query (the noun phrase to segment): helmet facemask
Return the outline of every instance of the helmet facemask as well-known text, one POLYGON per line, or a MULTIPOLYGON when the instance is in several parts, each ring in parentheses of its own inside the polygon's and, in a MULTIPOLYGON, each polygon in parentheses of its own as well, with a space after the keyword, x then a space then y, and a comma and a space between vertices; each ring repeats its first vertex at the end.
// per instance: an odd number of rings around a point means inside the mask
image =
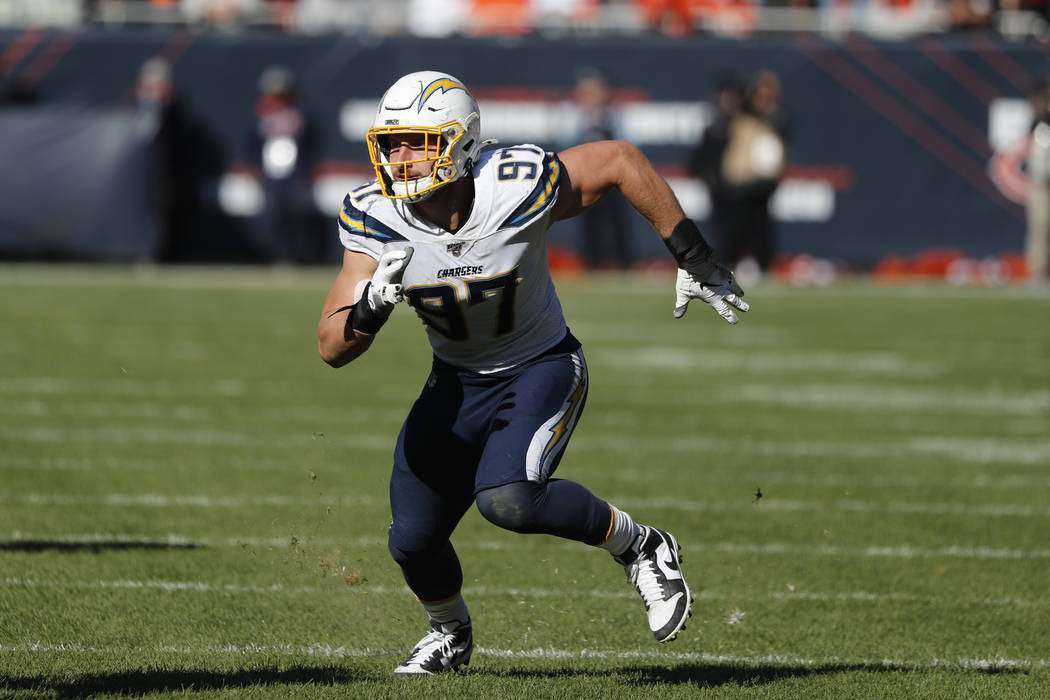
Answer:
POLYGON ((482 146, 478 103, 460 81, 449 74, 432 71, 422 71, 402 76, 384 93, 366 139, 372 164, 385 197, 416 203, 424 200, 440 188, 468 174, 482 146), (399 135, 413 148, 412 161, 391 162, 391 157, 405 157, 407 153, 393 154, 400 146, 399 135), (419 172, 424 161, 432 164, 429 172, 419 177, 410 177, 410 169, 419 172))
MULTIPOLYGON (((464 174, 457 167, 455 151, 462 150, 459 143, 466 132, 457 121, 434 127, 410 126, 399 125, 372 127, 367 133, 367 142, 371 160, 384 196, 393 199, 404 199, 412 203, 420 202, 432 195, 437 189, 457 179, 464 174), (391 161, 391 143, 398 143, 398 137, 403 135, 422 136, 421 156, 403 161, 391 161), (410 176, 411 166, 419 163, 432 163, 429 173, 415 177, 410 176)), ((464 170, 469 169, 469 158, 464 164, 464 170)))

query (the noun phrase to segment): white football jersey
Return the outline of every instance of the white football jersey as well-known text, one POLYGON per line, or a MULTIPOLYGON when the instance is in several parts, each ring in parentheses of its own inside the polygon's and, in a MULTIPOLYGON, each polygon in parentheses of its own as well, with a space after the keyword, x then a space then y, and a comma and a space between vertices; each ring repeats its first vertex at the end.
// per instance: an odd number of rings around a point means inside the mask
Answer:
POLYGON ((412 246, 415 252, 403 276, 404 295, 423 321, 436 356, 452 365, 485 374, 516 366, 557 344, 566 334, 566 324, 548 267, 546 244, 562 166, 555 154, 529 144, 483 151, 474 167, 475 201, 465 224, 453 234, 414 215, 410 204, 384 197, 376 180, 354 190, 345 197, 339 218, 341 242, 348 250, 365 253, 377 259, 387 250, 412 246))

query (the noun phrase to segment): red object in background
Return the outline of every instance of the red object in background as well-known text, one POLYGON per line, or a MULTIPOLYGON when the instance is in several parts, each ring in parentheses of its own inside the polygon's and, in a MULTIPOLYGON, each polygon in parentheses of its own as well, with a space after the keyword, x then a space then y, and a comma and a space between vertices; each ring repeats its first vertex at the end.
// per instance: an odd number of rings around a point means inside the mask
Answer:
POLYGON ((962 252, 954 249, 932 249, 918 253, 913 259, 911 267, 911 273, 918 276, 929 277, 944 277, 947 273, 950 265, 958 259, 965 257, 962 252))
POLYGON ((470 15, 470 33, 476 35, 504 35, 515 36, 528 33, 531 28, 531 9, 528 0, 473 0, 470 15))
POLYGON ((548 263, 552 272, 567 273, 581 273, 585 270, 586 266, 582 258, 572 250, 561 246, 548 245, 548 263))
POLYGON ((1005 276, 1009 279, 1014 280, 1024 280, 1028 278, 1028 271, 1025 255, 1018 253, 1005 253, 1000 256, 1000 261, 1003 263, 1005 276))
POLYGON ((796 255, 779 255, 774 258, 769 267, 769 274, 776 277, 786 277, 790 274, 796 255))
POLYGON ((871 271, 877 281, 913 281, 923 279, 948 280, 958 284, 969 283, 990 284, 1007 280, 1024 280, 1027 276, 1027 268, 1024 256, 1020 253, 1010 252, 987 256, 981 259, 967 257, 960 251, 953 249, 930 249, 909 257, 890 254, 879 261, 871 271), (994 269, 995 275, 987 274, 994 269))
POLYGON ((291 32, 295 30, 296 26, 297 6, 298 0, 269 0, 267 4, 268 10, 272 19, 282 30, 291 32))
POLYGON ((876 279, 885 280, 894 280, 909 276, 911 264, 906 258, 895 255, 889 255, 880 260, 873 269, 873 273, 876 279))

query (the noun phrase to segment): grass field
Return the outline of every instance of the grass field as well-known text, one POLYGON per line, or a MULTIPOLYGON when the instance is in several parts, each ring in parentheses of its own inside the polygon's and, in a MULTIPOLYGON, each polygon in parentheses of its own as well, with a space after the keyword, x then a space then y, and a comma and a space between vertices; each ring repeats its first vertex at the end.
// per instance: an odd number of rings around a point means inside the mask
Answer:
POLYGON ((684 544, 684 572, 698 595, 689 629, 670 645, 652 642, 639 598, 609 556, 578 544, 503 532, 471 512, 453 537, 464 566, 478 649, 466 673, 394 683, 388 674, 426 629, 423 616, 386 551, 387 475, 399 424, 427 374, 430 353, 417 319, 400 308, 366 357, 337 372, 316 357, 315 321, 334 271, 2 266, 0 287, 0 697, 105 695, 295 697, 1050 698, 1050 297, 1019 288, 880 287, 860 280, 821 290, 762 284, 749 292, 754 310, 732 328, 697 303, 683 320, 672 321, 670 281, 604 277, 558 281, 571 328, 584 342, 592 378, 588 407, 559 470, 647 522, 668 529, 684 544))

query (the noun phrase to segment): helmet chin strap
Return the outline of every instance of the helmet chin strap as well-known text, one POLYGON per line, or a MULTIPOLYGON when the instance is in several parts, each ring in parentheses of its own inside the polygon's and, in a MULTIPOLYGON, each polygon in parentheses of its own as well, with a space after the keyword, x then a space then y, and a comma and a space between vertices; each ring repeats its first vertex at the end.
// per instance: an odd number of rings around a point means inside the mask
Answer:
POLYGON ((430 196, 437 190, 433 189, 430 189, 414 195, 410 195, 404 198, 407 203, 412 204, 418 204, 430 198, 430 196))
MULTIPOLYGON (((406 197, 406 201, 413 204, 419 203, 427 199, 442 187, 450 183, 455 170, 453 166, 449 165, 437 169, 432 174, 426 185, 427 189, 417 194, 406 197)), ((468 163, 467 172, 469 172, 469 161, 468 163)))
POLYGON ((417 204, 431 197, 440 187, 430 187, 435 181, 435 179, 432 175, 428 180, 426 188, 423 191, 408 195, 405 199, 408 203, 417 204))

